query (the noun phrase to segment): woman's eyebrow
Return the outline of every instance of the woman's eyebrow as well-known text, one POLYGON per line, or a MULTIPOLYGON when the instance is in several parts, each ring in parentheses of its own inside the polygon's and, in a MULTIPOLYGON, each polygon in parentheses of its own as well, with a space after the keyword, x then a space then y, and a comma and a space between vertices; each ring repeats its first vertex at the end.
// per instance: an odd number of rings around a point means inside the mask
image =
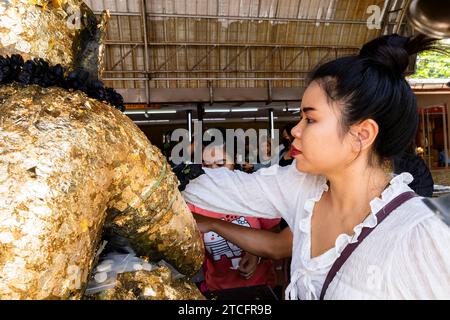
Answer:
POLYGON ((305 113, 313 111, 318 111, 314 108, 310 107, 302 107, 301 110, 304 114, 305 113))

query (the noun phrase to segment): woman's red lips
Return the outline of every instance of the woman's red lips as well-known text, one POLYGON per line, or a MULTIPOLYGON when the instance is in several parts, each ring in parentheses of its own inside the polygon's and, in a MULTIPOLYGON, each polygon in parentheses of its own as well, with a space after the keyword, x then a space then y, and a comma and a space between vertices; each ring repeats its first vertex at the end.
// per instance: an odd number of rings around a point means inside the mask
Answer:
POLYGON ((294 157, 301 154, 303 153, 292 145, 291 146, 291 156, 294 157))

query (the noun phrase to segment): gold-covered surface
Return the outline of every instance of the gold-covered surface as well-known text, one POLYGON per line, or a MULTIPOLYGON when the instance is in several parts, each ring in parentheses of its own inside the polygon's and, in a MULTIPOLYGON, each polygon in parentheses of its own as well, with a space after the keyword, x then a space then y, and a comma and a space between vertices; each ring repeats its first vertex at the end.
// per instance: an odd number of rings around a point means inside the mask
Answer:
POLYGON ((163 266, 151 271, 143 270, 118 274, 115 287, 85 298, 96 300, 206 300, 194 283, 184 279, 173 280, 170 270, 163 266))
MULTIPOLYGON (((197 240, 199 234, 195 235, 196 242, 179 240, 194 237, 190 224, 192 215, 185 213, 189 211, 178 189, 178 181, 175 175, 170 171, 170 167, 166 164, 160 171, 151 172, 152 176, 156 177, 156 181, 146 187, 140 197, 135 197, 139 192, 138 185, 129 184, 122 195, 135 199, 132 203, 117 199, 117 207, 121 212, 117 214, 112 214, 106 225, 107 228, 111 228, 115 234, 128 238, 137 254, 151 257, 152 262, 163 259, 168 261, 182 273, 189 276, 194 274, 200 267, 203 261, 203 255, 199 255, 198 251, 203 249, 203 242, 197 240), (186 255, 189 251, 193 253, 186 255)), ((134 168, 129 174, 132 180, 138 178, 144 168, 134 168)))
POLYGON ((98 75, 102 60, 103 46, 102 42, 105 32, 107 14, 104 14, 101 21, 97 21, 94 14, 82 0, 9 0, 0 2, 0 55, 21 54, 25 60, 36 58, 41 58, 54 65, 59 64, 70 69, 83 68, 94 76, 98 75))
POLYGON ((80 92, 71 92, 58 88, 44 88, 36 86, 21 87, 14 85, 0 86, 0 299, 52 299, 80 298, 87 281, 108 212, 108 226, 120 234, 130 239, 138 254, 152 257, 161 256, 179 270, 187 274, 193 274, 199 269, 203 261, 204 249, 197 227, 178 190, 176 178, 159 150, 150 144, 147 138, 130 119, 117 110, 80 92))

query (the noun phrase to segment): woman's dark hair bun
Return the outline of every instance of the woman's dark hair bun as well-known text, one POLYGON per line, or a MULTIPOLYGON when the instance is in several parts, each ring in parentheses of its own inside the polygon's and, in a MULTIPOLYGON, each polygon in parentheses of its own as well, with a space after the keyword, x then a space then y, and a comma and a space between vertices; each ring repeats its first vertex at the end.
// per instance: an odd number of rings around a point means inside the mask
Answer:
POLYGON ((414 37, 405 37, 395 34, 391 34, 377 38, 365 44, 360 51, 359 57, 367 60, 377 65, 382 66, 392 71, 393 73, 403 75, 409 64, 411 55, 427 50, 442 51, 436 44, 437 40, 421 34, 414 37))

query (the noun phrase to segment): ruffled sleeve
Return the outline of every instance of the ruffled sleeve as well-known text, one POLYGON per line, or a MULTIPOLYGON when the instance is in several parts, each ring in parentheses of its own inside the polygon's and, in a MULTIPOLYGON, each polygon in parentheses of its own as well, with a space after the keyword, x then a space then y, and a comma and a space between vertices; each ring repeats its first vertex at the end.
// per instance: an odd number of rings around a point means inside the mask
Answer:
POLYGON ((387 282, 387 296, 391 299, 450 299, 450 228, 446 225, 437 217, 433 216, 424 220, 399 239, 392 252, 391 272, 387 272, 390 278, 387 282))
POLYGON ((315 178, 307 174, 296 171, 295 162, 291 166, 285 167, 274 166, 262 169, 252 174, 248 174, 238 171, 231 171, 224 168, 216 169, 205 169, 205 174, 194 180, 188 185, 183 193, 185 200, 201 208, 220 213, 231 213, 266 218, 274 218, 283 217, 288 223, 292 222, 292 215, 295 214, 299 195, 303 194, 303 190, 310 190, 314 188, 315 178))

